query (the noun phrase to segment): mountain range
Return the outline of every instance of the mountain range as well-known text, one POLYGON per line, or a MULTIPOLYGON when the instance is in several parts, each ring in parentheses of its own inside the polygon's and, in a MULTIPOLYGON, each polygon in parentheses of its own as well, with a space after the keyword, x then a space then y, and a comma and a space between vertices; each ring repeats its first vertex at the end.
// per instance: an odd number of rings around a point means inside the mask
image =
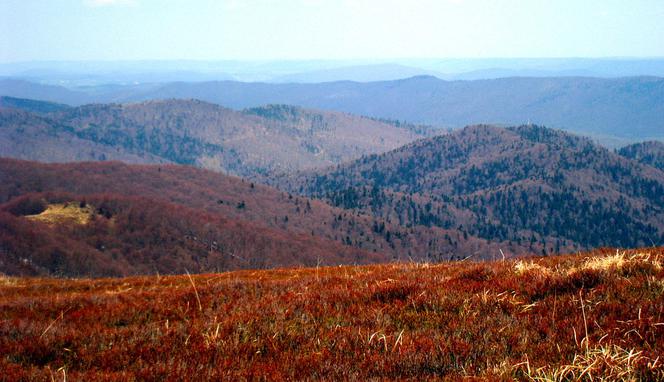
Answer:
POLYGON ((396 260, 434 261, 493 258, 537 253, 552 254, 604 246, 633 247, 664 243, 664 174, 662 167, 663 145, 657 141, 638 143, 612 152, 587 138, 533 124, 510 127, 476 125, 450 131, 396 121, 282 105, 269 105, 237 111, 199 100, 156 100, 125 104, 94 104, 75 107, 47 102, 0 97, 0 156, 31 160, 0 159, 0 250, 4 254, 0 272, 13 274, 104 275, 197 272, 243 268, 377 262, 396 260), (35 162, 83 162, 51 164, 35 162))
POLYGON ((660 58, 527 58, 421 59, 413 58, 384 60, 368 59, 340 60, 214 61, 186 60, 96 61, 61 61, 0 63, 0 77, 12 77, 36 82, 72 86, 94 86, 108 84, 157 83, 232 80, 248 82, 298 82, 355 81, 359 82, 384 81, 408 78, 417 75, 433 75, 444 80, 464 80, 491 79, 507 77, 548 77, 577 76, 610 78, 632 76, 664 76, 664 60, 660 58))
POLYGON ((228 81, 206 82, 185 82, 123 86, 79 88, 70 89, 51 85, 43 85, 12 79, 0 80, 0 95, 49 101, 72 105, 113 102, 136 102, 155 99, 192 98, 214 103, 238 110, 270 104, 285 104, 317 109, 339 111, 372 117, 408 121, 413 123, 454 128, 480 123, 515 125, 529 122, 592 136, 606 144, 618 145, 651 139, 664 139, 664 127, 661 116, 664 112, 664 79, 656 77, 596 78, 578 77, 536 78, 508 78, 467 81, 445 81, 428 75, 399 80, 362 83, 349 81, 306 84, 247 83, 228 81))

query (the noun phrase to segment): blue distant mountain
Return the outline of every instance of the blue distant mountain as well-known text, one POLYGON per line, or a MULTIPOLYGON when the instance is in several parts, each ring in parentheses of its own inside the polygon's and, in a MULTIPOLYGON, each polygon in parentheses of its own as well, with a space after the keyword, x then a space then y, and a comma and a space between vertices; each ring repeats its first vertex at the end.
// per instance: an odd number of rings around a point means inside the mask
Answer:
POLYGON ((406 79, 363 83, 347 81, 299 84, 249 83, 232 81, 182 82, 145 85, 77 88, 73 89, 14 80, 0 81, 0 95, 49 101, 74 105, 89 103, 128 102, 171 98, 198 99, 236 109, 240 109, 268 104, 287 104, 319 109, 341 111, 378 118, 384 118, 452 128, 481 123, 511 125, 532 122, 600 138, 614 145, 648 139, 663 140, 664 134, 664 78, 653 77, 600 78, 578 77, 541 78, 537 77, 513 77, 488 80, 448 81, 431 76, 417 76, 406 79))

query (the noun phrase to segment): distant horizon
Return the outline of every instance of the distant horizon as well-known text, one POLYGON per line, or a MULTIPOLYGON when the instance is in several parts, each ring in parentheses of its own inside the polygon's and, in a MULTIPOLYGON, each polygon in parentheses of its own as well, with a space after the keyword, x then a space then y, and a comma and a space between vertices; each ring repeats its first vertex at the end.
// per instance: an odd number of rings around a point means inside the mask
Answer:
POLYGON ((539 58, 535 57, 455 58, 338 59, 212 60, 187 59, 139 60, 55 60, 0 63, 0 76, 25 79, 36 82, 69 86, 93 86, 107 84, 128 84, 178 82, 194 82, 228 80, 244 82, 297 83, 309 83, 343 81, 368 82, 403 79, 419 76, 432 76, 445 80, 465 80, 513 77, 591 77, 608 78, 642 76, 664 77, 664 57, 581 57, 539 58))
POLYGON ((183 58, 109 59, 44 59, 13 61, 0 61, 0 65, 10 65, 46 63, 101 63, 176 62, 198 62, 203 63, 226 62, 355 62, 398 63, 399 61, 420 60, 453 61, 457 60, 474 61, 499 60, 628 60, 664 60, 664 55, 659 56, 543 56, 539 57, 535 56, 509 57, 507 56, 483 57, 408 57, 376 58, 367 57, 351 58, 272 58, 254 59, 232 58, 207 59, 183 58))

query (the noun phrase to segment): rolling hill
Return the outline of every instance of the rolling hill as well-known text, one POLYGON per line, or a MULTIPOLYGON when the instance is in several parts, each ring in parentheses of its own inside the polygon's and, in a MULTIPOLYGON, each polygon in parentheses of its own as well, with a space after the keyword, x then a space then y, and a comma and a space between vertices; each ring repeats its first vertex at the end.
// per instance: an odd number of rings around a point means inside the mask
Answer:
POLYGON ((204 102, 192 100, 164 100, 121 105, 117 104, 97 104, 65 109, 39 116, 12 108, 0 109, 0 156, 46 161, 121 160, 133 163, 171 163, 187 164, 246 177, 260 177, 270 173, 326 166, 357 158, 365 154, 387 151, 419 138, 433 134, 433 130, 425 127, 359 117, 337 112, 316 111, 281 105, 271 105, 249 109, 239 112, 204 102))
POLYGON ((455 228, 482 238, 513 242, 522 245, 540 243, 545 253, 559 253, 561 248, 587 248, 603 246, 637 247, 664 243, 664 171, 621 156, 582 138, 559 131, 532 125, 507 128, 479 125, 464 128, 447 135, 421 140, 384 154, 367 156, 356 161, 325 170, 308 172, 290 177, 281 186, 305 195, 319 197, 341 207, 357 209, 400 224, 409 224, 455 228))
POLYGON ((64 126, 45 116, 13 108, 0 108, 0 156, 50 162, 67 162, 93 160, 120 160, 130 163, 166 163, 170 160, 144 152, 136 152, 119 147, 92 141, 77 133, 69 126, 64 126))
POLYGON ((289 74, 272 78, 270 82, 277 83, 317 83, 343 81, 368 82, 396 80, 422 75, 432 75, 441 78, 445 75, 432 70, 427 70, 415 67, 397 64, 384 63, 382 64, 375 64, 346 66, 289 74))

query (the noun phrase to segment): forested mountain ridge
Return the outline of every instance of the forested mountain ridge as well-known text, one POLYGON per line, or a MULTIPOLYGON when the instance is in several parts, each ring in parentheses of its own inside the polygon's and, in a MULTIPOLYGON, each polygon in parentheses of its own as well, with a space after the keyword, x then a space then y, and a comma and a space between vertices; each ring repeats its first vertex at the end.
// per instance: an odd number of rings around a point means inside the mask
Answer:
POLYGON ((205 102, 193 100, 144 101, 136 104, 96 104, 64 109, 38 116, 28 112, 5 108, 0 117, 0 140, 6 142, 0 149, 0 155, 44 161, 70 161, 116 159, 134 163, 161 163, 168 162, 191 165, 246 177, 260 177, 272 172, 296 170, 330 165, 357 158, 366 153, 383 152, 422 137, 431 135, 433 131, 420 126, 381 121, 335 112, 322 112, 281 105, 272 105, 241 111, 236 111, 205 102), (54 150, 41 150, 38 141, 43 141, 54 150), (74 141, 77 153, 70 151, 74 141), (62 150, 55 150, 58 145, 62 146, 62 150))
POLYGON ((417 224, 455 228, 483 238, 514 242, 520 245, 540 243, 546 252, 559 252, 559 248, 611 246, 636 247, 664 242, 664 171, 618 155, 585 139, 559 131, 533 125, 505 128, 483 125, 464 128, 447 135, 420 140, 384 154, 367 156, 359 160, 322 171, 307 172, 291 177, 282 186, 306 195, 319 197, 346 208, 355 208, 403 224, 417 224))

